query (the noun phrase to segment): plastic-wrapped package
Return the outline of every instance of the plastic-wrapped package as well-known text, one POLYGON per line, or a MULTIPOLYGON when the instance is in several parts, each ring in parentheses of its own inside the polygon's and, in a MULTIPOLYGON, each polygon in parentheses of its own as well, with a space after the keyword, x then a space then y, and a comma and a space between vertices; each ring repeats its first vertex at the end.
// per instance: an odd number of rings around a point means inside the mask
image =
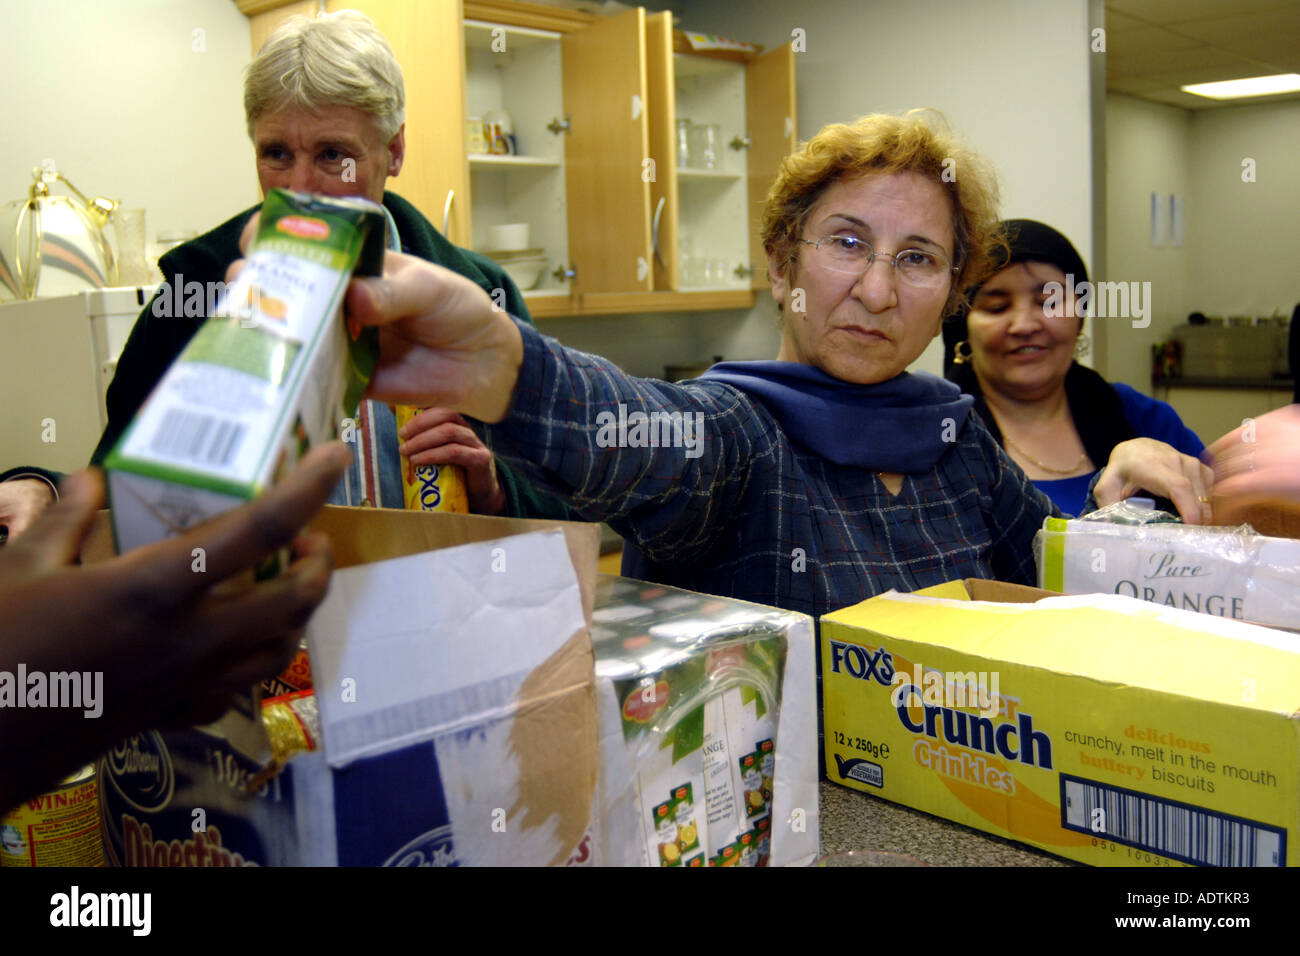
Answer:
POLYGON ((1287 629, 1300 630, 1300 540, 1262 536, 1247 525, 1231 528, 1168 523, 1169 515, 1120 502, 1080 520, 1049 518, 1035 537, 1034 549, 1040 587, 1065 594, 1102 593, 1124 595, 1167 606, 1287 629))
POLYGON ((818 850, 816 753, 809 745, 816 733, 811 619, 804 615, 612 576, 600 577, 591 632, 595 651, 601 745, 601 863, 662 866, 756 866, 810 862, 818 850))

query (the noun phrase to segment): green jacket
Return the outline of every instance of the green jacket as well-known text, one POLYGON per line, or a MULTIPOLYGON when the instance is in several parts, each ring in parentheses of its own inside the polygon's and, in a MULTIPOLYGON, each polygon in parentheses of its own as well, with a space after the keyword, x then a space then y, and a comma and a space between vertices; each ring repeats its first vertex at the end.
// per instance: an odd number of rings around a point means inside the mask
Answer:
MULTIPOLYGON (((124 348, 106 398, 108 423, 90 463, 100 466, 161 377, 203 323, 206 315, 160 317, 154 314, 154 299, 142 311, 124 348)), ((469 278, 490 294, 497 289, 505 290, 505 310, 531 324, 532 320, 522 297, 514 283, 495 262, 479 254, 457 247, 440 234, 414 206, 392 192, 384 192, 384 203, 396 224, 404 252, 446 267, 469 278)), ((166 253, 158 263, 170 289, 180 286, 182 304, 185 284, 224 281, 228 265, 241 256, 238 245, 244 225, 259 207, 255 205, 201 236, 166 253)), ((497 461, 498 477, 507 498, 506 515, 569 520, 573 515, 561 500, 535 490, 503 462, 497 461)))

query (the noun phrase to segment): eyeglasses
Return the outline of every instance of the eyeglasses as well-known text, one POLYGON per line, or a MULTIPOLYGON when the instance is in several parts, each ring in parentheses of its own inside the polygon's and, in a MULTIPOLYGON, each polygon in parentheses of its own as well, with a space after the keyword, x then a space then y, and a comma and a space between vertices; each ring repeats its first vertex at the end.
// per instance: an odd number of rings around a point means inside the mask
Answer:
MULTIPOLYGON (((798 241, 814 247, 818 254, 818 261, 829 270, 848 275, 861 276, 878 257, 887 255, 877 252, 870 243, 852 236, 832 235, 815 241, 804 239, 798 241)), ((959 272, 943 254, 917 249, 904 249, 890 259, 899 278, 910 285, 922 288, 934 288, 942 285, 950 275, 959 272)))

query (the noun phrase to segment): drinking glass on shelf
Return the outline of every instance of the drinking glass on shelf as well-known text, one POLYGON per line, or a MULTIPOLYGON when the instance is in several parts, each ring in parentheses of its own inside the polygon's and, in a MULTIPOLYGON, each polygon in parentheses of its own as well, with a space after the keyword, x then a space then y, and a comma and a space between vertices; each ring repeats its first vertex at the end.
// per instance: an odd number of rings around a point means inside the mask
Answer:
POLYGON ((692 124, 688 130, 689 154, 692 168, 714 170, 717 166, 717 146, 719 138, 719 126, 715 124, 692 124))
POLYGON ((705 284, 705 259, 688 251, 682 251, 680 257, 680 284, 684 286, 700 286, 705 284))
POLYGON ((693 122, 687 118, 679 118, 676 123, 677 166, 681 168, 690 166, 690 151, 689 134, 693 122))

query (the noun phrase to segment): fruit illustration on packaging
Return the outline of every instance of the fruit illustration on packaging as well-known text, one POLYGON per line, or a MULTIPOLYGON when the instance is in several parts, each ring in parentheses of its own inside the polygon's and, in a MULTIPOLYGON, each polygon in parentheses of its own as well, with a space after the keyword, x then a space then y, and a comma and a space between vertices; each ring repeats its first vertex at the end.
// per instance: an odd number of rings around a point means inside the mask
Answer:
POLYGON ((671 813, 672 807, 670 802, 666 802, 654 807, 654 818, 658 842, 658 849, 661 866, 680 866, 681 849, 678 842, 678 827, 671 813))
POLYGON ((287 318, 288 304, 283 300, 269 295, 259 288, 253 286, 251 293, 254 302, 258 310, 264 315, 275 320, 283 321, 287 318))
POLYGON ((694 824, 688 824, 681 827, 678 834, 679 845, 683 850, 691 847, 695 844, 696 838, 696 828, 694 824))

